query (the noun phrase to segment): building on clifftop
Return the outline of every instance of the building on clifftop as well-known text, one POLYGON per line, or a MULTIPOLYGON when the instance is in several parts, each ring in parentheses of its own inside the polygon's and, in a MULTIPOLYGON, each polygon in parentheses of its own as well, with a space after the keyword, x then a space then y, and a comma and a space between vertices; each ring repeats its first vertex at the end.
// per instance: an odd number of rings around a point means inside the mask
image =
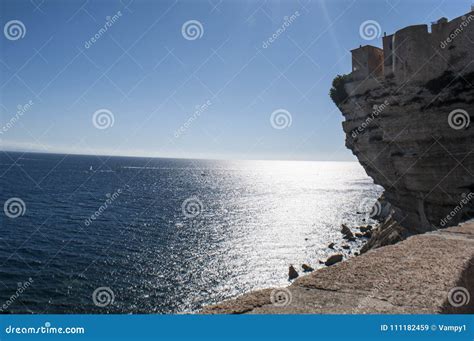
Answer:
POLYGON ((430 31, 427 25, 414 25, 403 28, 390 35, 384 34, 382 41, 383 49, 369 45, 361 46, 351 51, 352 55, 352 68, 351 77, 353 82, 367 81, 367 83, 375 84, 383 78, 394 78, 399 83, 410 81, 425 81, 438 77, 445 72, 456 71, 470 72, 474 70, 474 63, 465 63, 474 60, 474 7, 471 11, 450 21, 444 17, 431 24, 430 31))
POLYGON ((370 76, 377 77, 383 76, 383 65, 384 51, 380 48, 369 45, 361 46, 359 48, 351 50, 352 56, 352 73, 351 73, 353 80, 361 80, 365 79, 370 76))

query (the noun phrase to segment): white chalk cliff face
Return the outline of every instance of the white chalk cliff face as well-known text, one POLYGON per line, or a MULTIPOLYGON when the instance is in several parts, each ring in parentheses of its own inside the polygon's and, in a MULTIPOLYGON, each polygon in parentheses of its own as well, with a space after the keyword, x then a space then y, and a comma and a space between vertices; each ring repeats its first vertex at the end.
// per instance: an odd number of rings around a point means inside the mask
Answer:
POLYGON ((474 22, 457 38, 453 39, 449 46, 440 47, 444 56, 437 55, 432 59, 441 58, 446 59, 445 67, 433 73, 431 79, 426 71, 432 67, 429 60, 415 71, 423 77, 403 75, 402 79, 396 74, 377 79, 369 78, 360 82, 350 82, 349 76, 344 87, 347 98, 336 103, 345 118, 343 128, 346 134, 346 144, 376 183, 384 187, 386 199, 393 205, 395 218, 401 225, 414 232, 422 232, 452 225, 474 218, 474 62, 472 56, 474 49, 474 22))

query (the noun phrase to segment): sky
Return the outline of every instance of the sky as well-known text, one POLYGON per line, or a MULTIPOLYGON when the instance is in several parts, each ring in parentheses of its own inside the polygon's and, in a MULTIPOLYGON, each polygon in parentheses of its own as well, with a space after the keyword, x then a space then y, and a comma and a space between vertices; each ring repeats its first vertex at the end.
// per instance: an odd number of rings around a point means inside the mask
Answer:
POLYGON ((410 0, 388 1, 380 0, 284 1, 204 0, 184 1, 118 0, 0 0, 0 22, 3 33, 0 38, 0 128, 1 150, 85 154, 222 159, 257 159, 351 161, 356 159, 344 146, 343 117, 328 95, 334 75, 351 72, 350 50, 365 44, 380 46, 383 32, 390 34, 406 26, 432 22, 444 16, 450 19, 468 12, 472 2, 461 0, 410 0), (361 33, 360 28, 375 22, 375 32, 361 33))

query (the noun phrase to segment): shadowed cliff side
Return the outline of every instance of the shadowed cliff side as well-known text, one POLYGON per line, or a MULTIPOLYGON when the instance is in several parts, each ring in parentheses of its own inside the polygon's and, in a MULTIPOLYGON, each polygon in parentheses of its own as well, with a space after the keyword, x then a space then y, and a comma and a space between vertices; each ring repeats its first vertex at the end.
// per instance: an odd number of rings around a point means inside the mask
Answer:
MULTIPOLYGON (((346 136, 346 146, 351 149, 374 182, 384 187, 386 200, 391 203, 395 213, 395 218, 402 225, 420 232, 457 224, 474 216, 474 152, 474 129, 470 126, 460 129, 453 129, 449 123, 449 114, 458 110, 461 116, 465 112, 474 114, 474 89, 460 74, 457 79, 434 96, 426 87, 407 83, 401 90, 396 84, 385 81, 380 86, 360 95, 352 95, 339 107, 345 118, 343 125, 346 136), (372 121, 358 134, 353 133, 372 115, 374 105, 381 103, 388 103, 372 121)), ((467 79, 474 81, 473 74, 467 74, 467 79)))
POLYGON ((473 12, 449 22, 443 18, 432 28, 433 33, 428 33, 425 24, 403 29, 389 37, 384 37, 384 49, 381 56, 368 54, 368 58, 379 58, 374 69, 360 67, 369 64, 357 59, 364 51, 381 50, 370 45, 353 50, 353 74, 336 77, 330 95, 344 116, 343 128, 346 135, 346 144, 376 183, 384 187, 386 200, 393 206, 395 220, 412 232, 417 233, 454 225, 474 217, 474 78, 474 24, 467 20, 474 17, 473 12), (464 23, 466 27, 447 44, 442 39, 464 23))

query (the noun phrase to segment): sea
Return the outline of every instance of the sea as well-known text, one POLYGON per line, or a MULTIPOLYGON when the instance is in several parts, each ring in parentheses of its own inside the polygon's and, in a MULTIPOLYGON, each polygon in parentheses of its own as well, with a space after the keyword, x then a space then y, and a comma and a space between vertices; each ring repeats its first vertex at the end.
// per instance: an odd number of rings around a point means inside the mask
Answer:
POLYGON ((323 266, 318 261, 335 252, 342 252, 346 258, 351 257, 364 241, 360 239, 354 242, 344 241, 340 232, 342 223, 354 226, 371 223, 368 212, 382 192, 382 188, 374 184, 357 162, 270 161, 236 161, 94 156, 2 152, 0 160, 1 203, 3 210, 0 215, 0 312, 7 313, 156 313, 172 314, 197 312, 203 307, 261 288, 289 285, 288 268, 292 264, 302 276, 301 264, 308 264, 316 269, 323 266), (330 242, 336 243, 336 251, 328 248, 330 242), (350 244, 350 249, 341 249, 342 244, 350 244))

